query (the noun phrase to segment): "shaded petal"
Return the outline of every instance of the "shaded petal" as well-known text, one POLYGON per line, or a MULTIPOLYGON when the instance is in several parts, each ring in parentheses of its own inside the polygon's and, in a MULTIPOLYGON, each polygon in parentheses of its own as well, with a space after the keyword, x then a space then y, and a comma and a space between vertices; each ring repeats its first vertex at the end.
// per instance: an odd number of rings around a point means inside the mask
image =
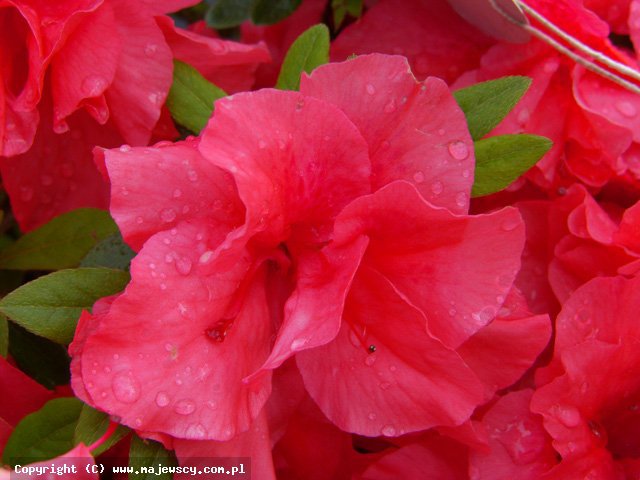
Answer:
POLYGON ((106 208, 108 204, 108 186, 100 174, 92 161, 92 150, 95 146, 112 147, 123 143, 121 138, 110 125, 100 126, 83 111, 69 118, 70 131, 63 134, 55 134, 52 129, 50 115, 45 115, 43 111, 41 124, 31 149, 23 155, 0 159, 0 170, 2 174, 3 184, 9 195, 14 213, 23 231, 32 230, 60 214, 77 208, 86 207, 106 208))
POLYGON ((177 27, 171 18, 163 16, 156 19, 176 59, 187 63, 194 67, 206 78, 229 94, 248 90, 253 86, 255 79, 255 73, 259 65, 271 60, 267 47, 262 43, 251 45, 205 36, 177 27))
POLYGON ((408 58, 418 78, 423 79, 428 76, 436 76, 451 82, 462 73, 476 67, 484 50, 494 43, 491 39, 463 20, 449 5, 445 0, 407 0, 400 2, 393 0, 380 0, 364 15, 362 19, 346 28, 332 44, 331 57, 333 61, 341 61, 353 54, 359 55, 374 52, 404 55, 408 58), (401 28, 390 28, 390 26, 401 26, 401 28))
POLYGON ((435 205, 448 208, 455 213, 467 213, 475 163, 473 146, 464 116, 445 83, 434 77, 419 84, 412 75, 406 59, 398 56, 366 55, 338 64, 330 64, 317 68, 310 77, 303 74, 300 91, 338 106, 358 128, 368 143, 372 166, 372 186, 375 190, 395 180, 406 180, 415 184, 423 197, 435 205), (360 96, 359 101, 354 101, 354 93, 360 96))
POLYGON ((150 140, 152 131, 160 116, 160 110, 165 100, 173 79, 172 53, 154 19, 136 5, 126 0, 110 0, 118 21, 117 25, 118 33, 122 41, 122 48, 113 82, 107 91, 106 96, 112 120, 128 143, 135 145, 146 145, 150 140))

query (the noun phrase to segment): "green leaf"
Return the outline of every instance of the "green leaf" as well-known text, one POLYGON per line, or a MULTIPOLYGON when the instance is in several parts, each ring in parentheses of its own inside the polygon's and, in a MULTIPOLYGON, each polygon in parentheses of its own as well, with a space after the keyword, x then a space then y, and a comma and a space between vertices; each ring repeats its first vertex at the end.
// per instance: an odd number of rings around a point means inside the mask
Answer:
POLYGON ((251 14, 251 8, 254 0, 215 0, 205 15, 205 20, 208 26, 217 29, 223 29, 235 27, 239 25, 249 18, 251 14))
POLYGON ((534 135, 523 135, 504 135, 491 137, 475 142, 475 152, 476 162, 475 179, 472 191, 472 196, 477 197, 491 194, 500 191, 509 185, 530 168, 552 148, 552 142, 547 138, 534 135))
POLYGON ((124 241, 119 232, 106 238, 96 245, 85 257, 80 264, 81 267, 103 267, 124 270, 128 270, 132 259, 136 254, 124 241))
POLYGON ((58 398, 48 402, 38 411, 23 418, 13 431, 5 447, 3 455, 3 462, 13 467, 17 464, 24 465, 54 458, 67 452, 75 446, 73 442, 74 432, 83 405, 77 398, 58 398))
POLYGON ((101 210, 88 208, 75 210, 61 215, 35 230, 26 234, 0 252, 0 268, 12 270, 54 270, 76 267, 85 255, 100 241, 108 236, 118 232, 118 228, 108 212, 101 210))
POLYGON ((15 290, 0 301, 0 311, 16 323, 35 334, 61 344, 68 344, 73 338, 78 319, 83 309, 90 310, 96 300, 120 292, 129 281, 129 274, 119 270, 96 268, 80 268, 55 272, 32 281, 15 290))
POLYGON ((454 96, 466 117, 471 135, 474 140, 478 140, 495 128, 513 108, 526 92, 531 84, 531 79, 523 76, 511 76, 476 84, 454 92, 454 96))
POLYGON ((174 60, 173 82, 167 100, 167 105, 174 120, 179 124, 197 134, 205 127, 213 112, 213 103, 218 99, 226 96, 225 92, 204 78, 195 68, 181 61, 174 60))
MULTIPOLYGON (((108 415, 102 412, 96 410, 85 404, 82 408, 79 418, 74 431, 73 441, 75 445, 82 443, 88 446, 94 443, 104 435, 110 423, 111 423, 108 415)), ((129 429, 123 426, 118 426, 115 432, 102 444, 93 451, 94 456, 98 456, 109 449, 129 433, 129 429)))
MULTIPOLYGON (((159 465, 171 467, 177 466, 177 462, 173 453, 167 450, 159 443, 147 440, 143 440, 134 435, 132 439, 129 455, 129 466, 139 472, 141 467, 154 468, 157 473, 159 465)), ((137 474, 133 473, 128 475, 130 480, 164 479, 171 480, 173 476, 169 473, 159 475, 155 473, 141 473, 137 474)))
POLYGON ((294 12, 301 3, 302 0, 255 0, 251 14, 252 21, 257 25, 268 25, 276 23, 283 20, 294 12))
POLYGON ((319 66, 328 62, 329 58, 329 50, 330 40, 328 28, 323 24, 318 24, 310 28, 300 35, 290 47, 283 62, 279 76, 277 81, 276 88, 287 90, 299 90, 300 78, 303 71, 309 73, 319 66))
POLYGON ((0 314, 0 356, 4 357, 6 358, 8 353, 9 337, 8 322, 5 316, 0 314))
POLYGON ((347 14, 358 19, 362 15, 363 1, 361 0, 332 0, 333 20, 335 30, 338 30, 342 24, 347 14))
POLYGON ((68 384, 70 380, 70 360, 65 347, 33 334, 12 322, 9 322, 9 353, 16 363, 19 369, 44 386, 49 389, 68 384))

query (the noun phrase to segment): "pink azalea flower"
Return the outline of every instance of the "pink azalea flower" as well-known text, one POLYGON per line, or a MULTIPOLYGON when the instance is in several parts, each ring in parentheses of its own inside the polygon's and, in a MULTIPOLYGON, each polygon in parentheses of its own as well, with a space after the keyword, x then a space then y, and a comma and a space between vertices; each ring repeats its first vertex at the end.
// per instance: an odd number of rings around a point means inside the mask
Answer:
POLYGON ((509 208, 489 215, 466 216, 475 162, 465 119, 442 80, 415 81, 404 58, 373 55, 322 67, 302 81, 300 93, 269 90, 239 94, 220 100, 202 138, 153 147, 104 151, 104 159, 112 184, 111 210, 127 241, 139 252, 131 266, 132 282, 108 309, 83 317, 71 347, 74 389, 79 396, 137 429, 190 440, 228 441, 249 430, 270 395, 272 370, 294 355, 307 389, 325 415, 341 429, 371 436, 394 436, 438 425, 460 425, 498 389, 515 381, 534 360, 549 338, 548 318, 530 322, 536 340, 520 351, 519 364, 501 379, 482 371, 482 346, 470 346, 464 355, 458 348, 489 325, 504 304, 518 269, 525 232, 518 211, 509 208))

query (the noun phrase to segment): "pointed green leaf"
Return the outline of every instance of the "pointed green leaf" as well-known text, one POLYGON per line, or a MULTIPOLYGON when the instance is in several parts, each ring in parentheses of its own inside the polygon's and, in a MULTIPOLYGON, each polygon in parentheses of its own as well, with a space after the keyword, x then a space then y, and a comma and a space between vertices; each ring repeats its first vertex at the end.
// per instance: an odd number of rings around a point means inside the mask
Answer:
POLYGON ((38 278, 22 286, 5 297, 0 302, 0 311, 16 323, 35 334, 61 344, 68 344, 73 338, 78 319, 83 309, 90 310, 96 300, 122 291, 129 280, 129 274, 120 270, 97 268, 81 268, 59 271, 38 278))
POLYGON ((4 357, 6 358, 8 353, 9 337, 8 322, 5 316, 0 314, 0 356, 4 357))
MULTIPOLYGON (((177 466, 177 462, 173 453, 167 450, 159 443, 153 441, 140 439, 138 436, 134 435, 132 439, 129 455, 129 466, 133 467, 134 471, 140 471, 140 467, 153 467, 158 472, 159 465, 171 467, 172 466, 177 466)), ((168 473, 160 475, 156 473, 142 473, 136 474, 129 474, 129 480, 152 480, 150 479, 168 480, 172 480, 172 475, 168 473)))
POLYGON ((208 26, 217 29, 224 29, 236 27, 242 23, 250 17, 252 5, 254 0, 215 0, 211 5, 205 16, 205 20, 208 26))
POLYGON ((475 142, 475 151, 476 163, 475 178, 472 193, 474 197, 488 195, 503 190, 520 176, 528 170, 552 148, 552 141, 542 136, 523 135, 506 135, 490 137, 475 142))
POLYGON ((329 50, 330 40, 328 28, 323 24, 318 24, 310 28, 300 35, 292 45, 288 51, 285 58, 277 81, 276 88, 286 90, 299 90, 300 80, 302 72, 309 73, 319 66, 328 62, 329 58, 329 50))
POLYGON ((454 92, 454 97, 465 114, 471 135, 474 140, 478 140, 495 128, 513 108, 530 87, 531 78, 520 76, 510 76, 480 83, 471 86, 454 92))
POLYGON ((2 460, 13 467, 17 464, 24 465, 54 458, 67 452, 75 446, 73 441, 75 428, 83 405, 77 398, 58 398, 48 402, 40 410, 25 417, 16 427, 12 433, 5 447, 2 460))
POLYGON ((104 239, 89 251, 80 264, 81 267, 103 267, 124 270, 128 270, 135 253, 124 241, 119 232, 104 239))
POLYGON ((173 82, 167 100, 167 105, 174 120, 191 131, 197 134, 205 127, 213 111, 213 104, 217 99, 227 96, 225 92, 204 78, 195 68, 181 61, 174 60, 173 82))
POLYGON ((118 228, 108 212, 102 210, 86 208, 76 210, 60 215, 41 227, 26 234, 0 252, 0 268, 12 270, 53 270, 76 267, 85 255, 101 240, 117 232, 118 228))
POLYGON ((70 378, 70 360, 65 347, 33 334, 11 321, 9 321, 9 353, 20 370, 48 389, 53 389, 57 386, 69 384, 70 378))
POLYGON ((251 16, 252 22, 258 25, 268 25, 273 24, 285 19, 295 11, 301 3, 302 0, 254 0, 251 16))
MULTIPOLYGON (((73 441, 75 445, 82 443, 88 446, 92 444, 105 434, 108 427, 111 422, 108 415, 94 409, 88 405, 84 404, 74 431, 73 441)), ((120 425, 113 434, 91 453, 97 456, 109 449, 130 432, 128 428, 120 425)))

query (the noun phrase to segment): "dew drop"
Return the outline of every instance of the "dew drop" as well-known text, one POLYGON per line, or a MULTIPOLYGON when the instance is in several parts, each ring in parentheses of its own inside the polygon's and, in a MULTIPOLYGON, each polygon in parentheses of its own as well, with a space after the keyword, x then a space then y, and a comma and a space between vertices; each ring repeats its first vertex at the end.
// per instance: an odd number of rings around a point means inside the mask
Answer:
POLYGON ((136 427, 140 427, 142 424, 143 423, 141 417, 140 419, 139 417, 135 419, 134 423, 136 427))
POLYGON ((376 91, 375 87, 371 84, 367 84, 366 87, 366 92, 370 95, 374 95, 376 91))
POLYGON ((126 153, 131 151, 131 146, 127 145, 128 144, 124 144, 118 148, 120 152, 126 153))
POLYGON ((395 111, 397 107, 396 106, 395 100, 391 100, 384 108, 384 112, 387 113, 391 113, 395 111))
POLYGON ((180 198, 182 195, 182 191, 179 189, 175 189, 173 193, 173 197, 176 198, 180 198))
POLYGON ((446 132, 445 133, 445 129, 442 129, 442 128, 437 131, 439 132, 437 132, 439 136, 444 136, 446 132))
POLYGON ((373 420, 372 421, 376 419, 377 417, 377 416, 374 412, 370 412, 368 415, 369 420, 373 420))
POLYGON ((464 178, 468 178, 470 175, 470 170, 466 169, 462 171, 462 177, 464 178))
POLYGON ((145 54, 146 55, 150 57, 154 55, 157 52, 158 46, 155 44, 150 43, 146 45, 144 50, 145 54))
POLYGON ((138 216, 136 219, 136 223, 138 224, 142 224, 144 221, 142 217, 138 216))
POLYGON ((461 141, 452 141, 448 146, 448 150, 451 157, 457 160, 465 160, 469 155, 469 149, 465 143, 461 141))
POLYGON ((397 369, 397 367, 393 365, 392 364, 389 368, 389 369, 391 372, 395 372, 397 369))
POLYGON ((439 181, 435 181, 431 186, 431 190, 434 195, 440 195, 443 191, 443 184, 439 181))
POLYGON ((211 340, 218 343, 222 343, 226 338, 230 329, 232 328, 234 322, 234 318, 223 318, 215 323, 213 326, 205 330, 206 336, 211 340))
POLYGON ((391 437, 396 435, 396 430, 394 426, 392 425, 385 425, 381 430, 381 434, 385 436, 391 437))
POLYGON ((466 193, 462 192, 461 192, 457 194, 455 200, 456 200, 456 204, 460 207, 466 207, 467 197, 466 193))
POLYGON ((187 439, 191 439, 200 440, 206 437, 207 433, 205 427, 201 424, 195 424, 189 426, 186 431, 185 435, 187 439))
POLYGON ((392 384, 389 382, 383 382, 379 384, 379 387, 383 390, 388 390, 391 386, 392 384))
POLYGON ((517 116, 516 120, 521 127, 527 126, 526 125, 529 121, 530 117, 530 113, 529 109, 525 108, 523 108, 517 115, 517 116))
POLYGON ((33 199, 34 193, 33 189, 29 187, 21 187, 20 190, 20 197, 22 201, 27 202, 28 202, 33 199))
POLYGON ((210 250, 207 250, 209 251, 205 251, 201 256, 200 255, 199 262, 203 264, 209 262, 213 256, 214 254, 214 252, 210 250))
POLYGON ((175 267, 178 272, 182 275, 188 275, 191 271, 192 267, 192 263, 190 259, 186 257, 182 257, 175 262, 175 267))
POLYGON ((514 217, 512 218, 506 219, 501 225, 502 230, 506 232, 512 231, 518 227, 521 223, 518 218, 514 217))
POLYGON ((94 97, 101 94, 105 89, 107 85, 107 80, 103 77, 95 75, 90 75, 83 80, 82 84, 82 88, 83 94, 89 97, 94 97))
POLYGON ((419 171, 417 172, 415 172, 413 176, 413 179, 415 183, 420 184, 424 182, 425 178, 425 176, 423 172, 419 171))
POLYGON ((165 209, 160 212, 160 218, 161 218, 163 222, 168 223, 174 221, 176 218, 176 214, 175 210, 171 209, 165 209))
POLYGON ((198 180, 198 176, 196 172, 193 170, 189 170, 187 174, 188 177, 190 181, 195 182, 198 180))
POLYGON ((616 109, 624 116, 628 118, 632 118, 636 116, 638 112, 635 106, 631 103, 627 101, 618 101, 615 105, 616 109))
POLYGON ((571 406, 556 406, 556 416, 561 423, 567 427, 571 428, 575 427, 579 425, 581 421, 581 416, 579 411, 575 407, 571 406))
POLYGON ((359 348, 361 347, 361 343, 360 340, 356 334, 351 328, 349 331, 349 338, 350 342, 354 347, 359 348))
POLYGON ((297 338, 292 341, 290 347, 292 351, 298 351, 302 349, 308 342, 308 338, 297 338))
POLYGON ((138 383, 130 374, 122 374, 115 376, 112 382, 112 389, 115 397, 119 402, 130 404, 135 402, 140 397, 140 388, 138 383))
POLYGON ((365 365, 370 367, 374 365, 376 361, 376 357, 377 358, 375 354, 371 354, 366 357, 364 361, 365 365))
POLYGON ((176 403, 174 410, 177 414, 184 415, 190 415, 195 411, 196 407, 194 402, 190 400, 181 400, 176 403))
POLYGON ((451 317, 454 317, 455 316, 457 312, 456 309, 452 308, 448 310, 448 312, 451 317))
POLYGON ((151 93, 148 95, 148 99, 151 103, 156 104, 159 102, 159 95, 156 93, 151 93))
POLYGON ((267 145, 266 141, 262 140, 259 140, 258 145, 259 149, 264 149, 268 146, 267 145))

